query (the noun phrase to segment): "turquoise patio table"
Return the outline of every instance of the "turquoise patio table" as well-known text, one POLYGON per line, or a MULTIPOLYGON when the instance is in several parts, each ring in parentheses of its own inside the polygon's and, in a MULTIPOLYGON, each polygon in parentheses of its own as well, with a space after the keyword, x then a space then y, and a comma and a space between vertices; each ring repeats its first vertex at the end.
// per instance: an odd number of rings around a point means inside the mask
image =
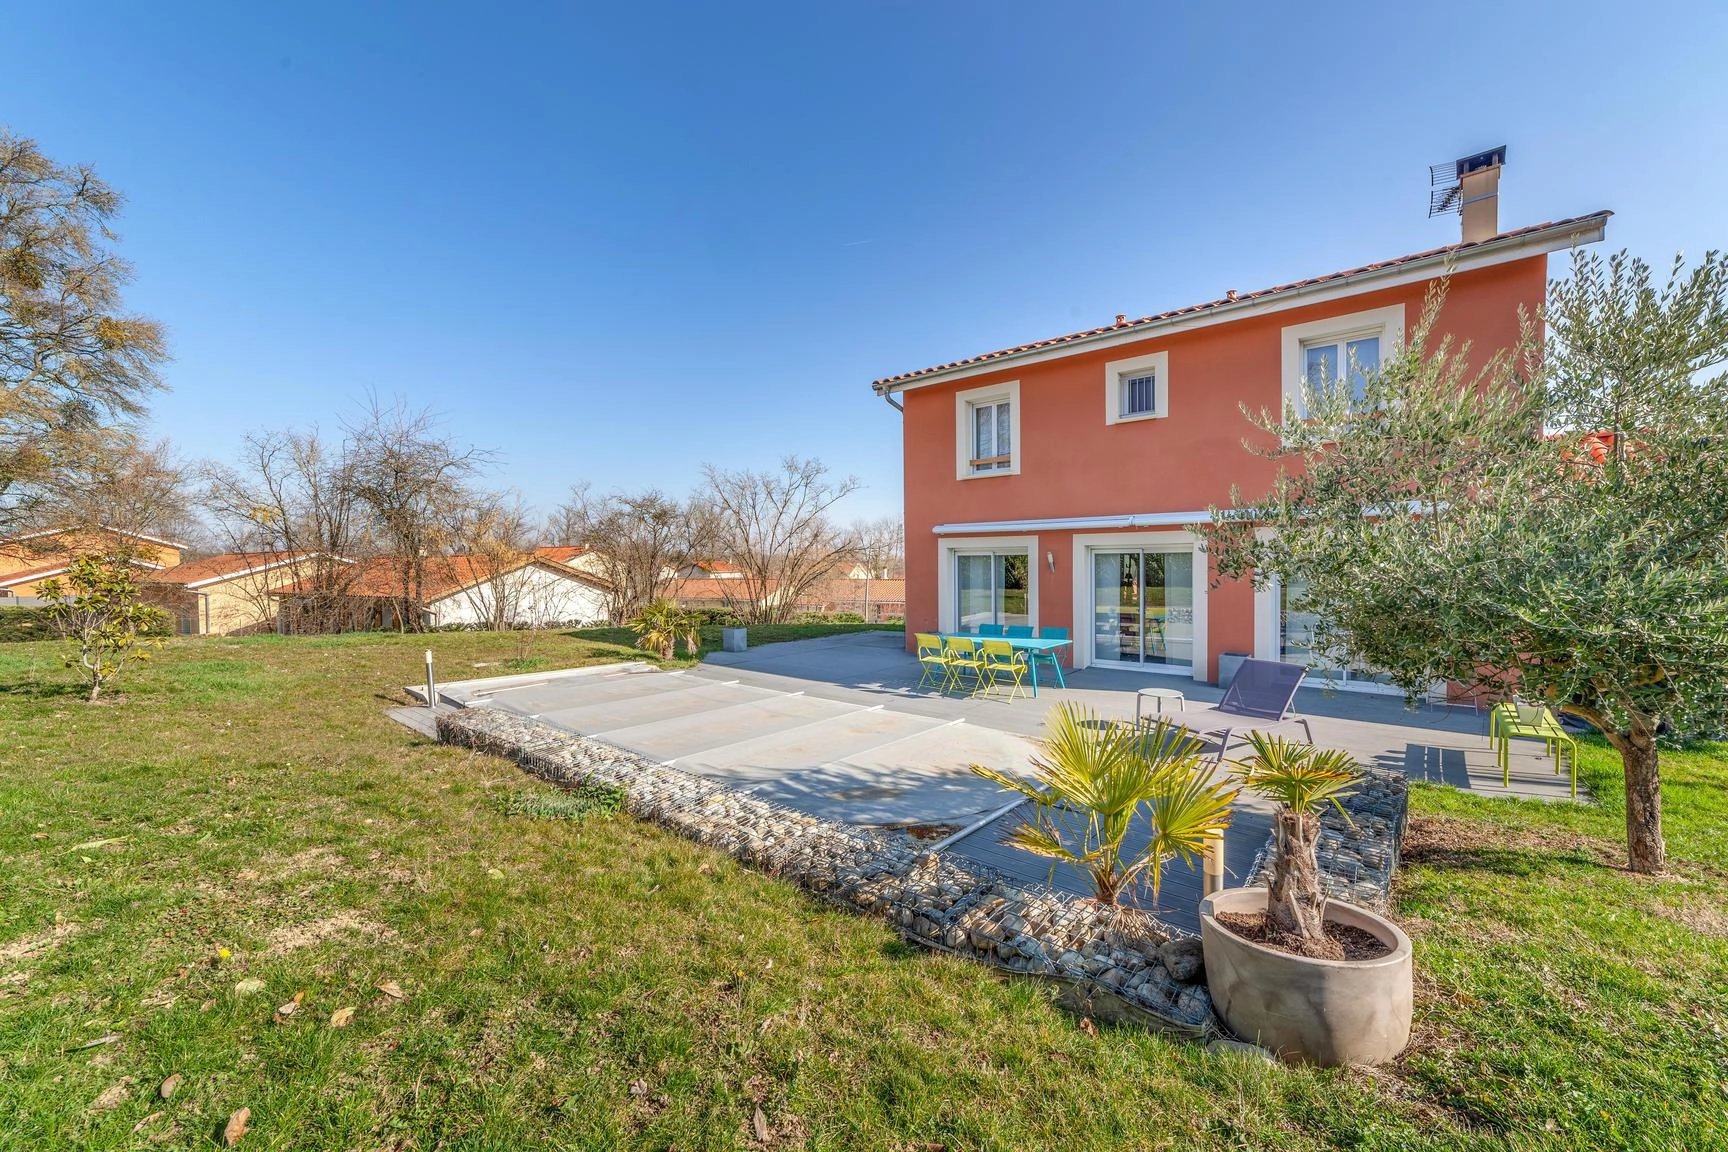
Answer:
MULTIPOLYGON (((1014 637, 983 637, 969 633, 938 633, 939 638, 965 640, 976 644, 985 639, 1004 641, 1017 650, 1032 652, 1048 652, 1053 655, 1064 647, 1071 648, 1073 641, 1069 639, 1014 637)), ((1038 693, 1038 660, 1027 660, 1031 675, 1032 693, 1034 699, 1038 693)), ((1057 669, 1059 681, 1064 683, 1059 663, 1057 669)))

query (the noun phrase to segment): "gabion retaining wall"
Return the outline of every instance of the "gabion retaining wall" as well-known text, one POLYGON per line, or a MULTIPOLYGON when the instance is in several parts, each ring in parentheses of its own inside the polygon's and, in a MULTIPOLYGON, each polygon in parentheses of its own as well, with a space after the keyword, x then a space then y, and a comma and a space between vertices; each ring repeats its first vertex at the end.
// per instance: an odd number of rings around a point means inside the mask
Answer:
POLYGON ((725 786, 535 720, 479 706, 438 715, 440 740, 512 759, 529 773, 560 785, 589 779, 619 786, 627 793, 626 812, 727 853, 747 867, 790 881, 830 903, 883 918, 908 941, 970 958, 1007 971, 1050 978, 1064 984, 1064 1000, 1099 1018, 1132 1020, 1202 1038, 1221 1033, 1206 990, 1199 943, 1144 913, 1025 887, 942 859, 905 837, 818 819, 741 794, 725 786))
MULTIPOLYGON (((1407 813, 1409 782, 1402 774, 1380 769, 1363 769, 1363 781, 1351 795, 1341 798, 1342 813, 1330 803, 1322 812, 1320 833, 1316 852, 1326 896, 1380 911, 1387 909, 1407 813)), ((1251 865, 1245 887, 1269 884, 1273 840, 1271 836, 1251 865)))

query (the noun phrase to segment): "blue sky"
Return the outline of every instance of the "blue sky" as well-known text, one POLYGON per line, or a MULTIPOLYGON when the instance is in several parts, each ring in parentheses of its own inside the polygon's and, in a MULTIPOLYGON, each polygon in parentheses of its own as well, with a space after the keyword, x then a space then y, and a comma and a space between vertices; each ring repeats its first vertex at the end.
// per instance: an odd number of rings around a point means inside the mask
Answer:
POLYGON ((549 509, 572 483, 687 490, 702 463, 767 464, 788 451, 816 456, 866 482, 848 515, 898 510, 900 418, 869 391, 876 376, 1453 241, 1457 218, 1426 219, 1427 165, 1508 143, 1500 220, 1508 227, 1610 207, 1610 241, 1658 261, 1728 243, 1728 8, 1718 4, 1192 5, 925 4, 401 6, 37 4, 8 11, 0 118, 65 161, 89 161, 128 195, 123 251, 140 270, 131 303, 169 325, 175 357, 155 423, 191 456, 223 457, 247 429, 335 422, 369 389, 437 408, 457 434, 502 453, 496 479, 549 509))

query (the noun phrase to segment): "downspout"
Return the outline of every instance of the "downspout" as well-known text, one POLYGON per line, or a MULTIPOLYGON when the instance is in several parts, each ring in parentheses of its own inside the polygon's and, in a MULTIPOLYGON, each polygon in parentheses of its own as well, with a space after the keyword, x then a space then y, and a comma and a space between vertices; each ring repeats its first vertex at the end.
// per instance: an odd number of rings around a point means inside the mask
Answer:
POLYGON ((887 404, 903 414, 904 410, 903 405, 895 400, 892 392, 886 391, 879 393, 887 404))

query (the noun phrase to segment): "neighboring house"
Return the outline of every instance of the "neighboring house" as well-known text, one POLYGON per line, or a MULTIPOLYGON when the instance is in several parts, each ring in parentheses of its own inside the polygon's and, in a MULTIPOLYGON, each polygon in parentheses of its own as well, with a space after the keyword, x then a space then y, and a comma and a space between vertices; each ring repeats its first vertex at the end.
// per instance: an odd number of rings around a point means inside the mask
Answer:
MULTIPOLYGON (((1076 665, 1133 669, 1215 681, 1221 652, 1326 665, 1306 644, 1312 620, 1292 607, 1292 590, 1228 580, 1218 584, 1191 526, 1208 520, 1210 507, 1229 507, 1233 485, 1253 497, 1269 489, 1276 466, 1243 448, 1252 431, 1240 408, 1277 410, 1300 393, 1303 378, 1373 367, 1416 324, 1433 281, 1451 276, 1436 335, 1470 342, 1474 364, 1517 343, 1521 308, 1534 315, 1544 302, 1549 254, 1603 239, 1608 211, 1499 233, 1495 195, 1503 152, 1460 160, 1465 242, 1136 319, 1118 315, 1114 323, 878 380, 873 389, 903 411, 908 631, 961 631, 989 623, 1072 629, 1076 665)), ((1369 671, 1330 669, 1341 687, 1385 690, 1369 671)))
POLYGON ((30 533, 0 541, 0 605, 37 603, 40 583, 63 575, 74 559, 86 555, 120 555, 142 572, 151 572, 179 564, 185 545, 148 535, 109 529, 57 529, 30 533))
POLYGON ((223 553, 190 561, 147 575, 143 582, 150 599, 173 616, 177 635, 223 635, 274 628, 276 614, 272 591, 293 578, 312 557, 303 554, 275 551, 223 553))
POLYGON ((551 545, 537 547, 532 550, 535 556, 576 570, 597 578, 604 583, 606 579, 606 560, 592 549, 580 546, 551 545))
MULTIPOLYGON (((462 626, 539 626, 589 623, 606 619, 606 582, 590 573, 535 554, 501 565, 473 555, 427 558, 417 607, 403 603, 402 560, 392 556, 363 561, 344 575, 341 613, 334 625, 353 630, 400 628, 406 612, 417 612, 420 626, 431 628, 462 626)), ((330 592, 304 580, 276 589, 278 629, 289 632, 305 631, 306 606, 315 602, 324 610, 330 592)), ((328 610, 317 613, 321 629, 332 626, 328 610)))

